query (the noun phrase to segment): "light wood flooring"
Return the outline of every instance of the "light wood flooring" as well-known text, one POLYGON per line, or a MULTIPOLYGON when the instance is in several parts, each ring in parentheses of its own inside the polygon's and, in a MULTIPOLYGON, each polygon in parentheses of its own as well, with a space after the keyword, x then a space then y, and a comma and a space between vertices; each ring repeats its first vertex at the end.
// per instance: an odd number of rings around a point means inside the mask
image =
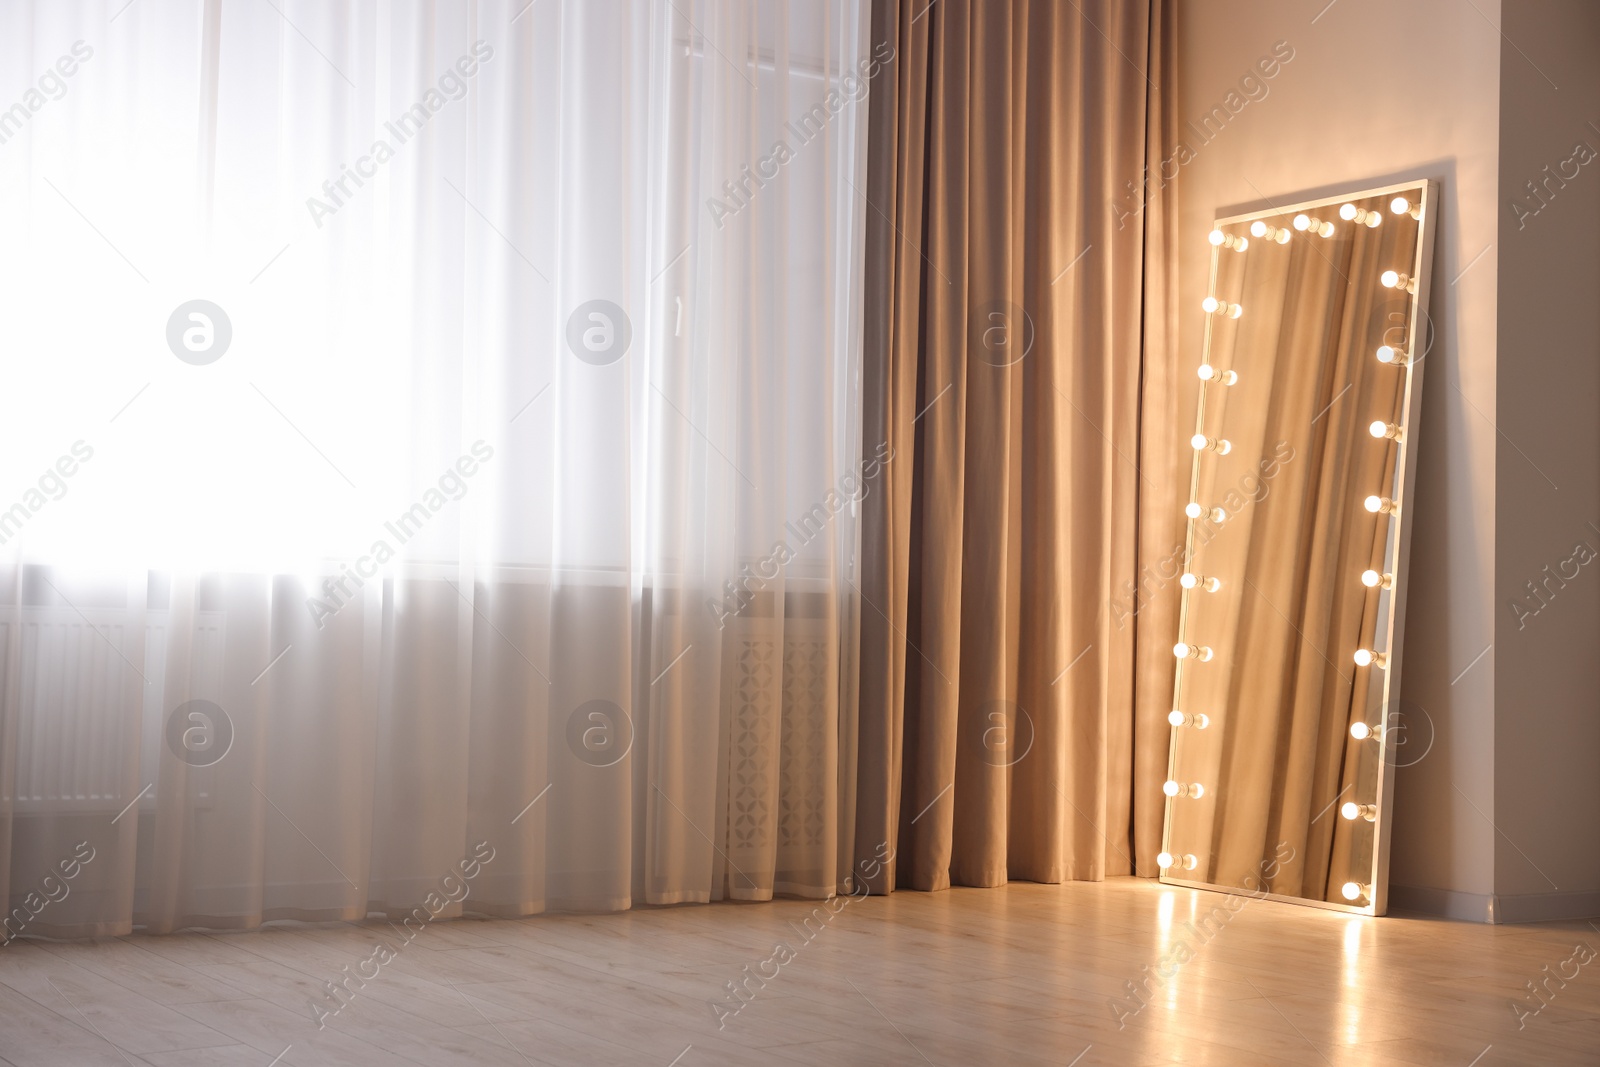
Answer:
POLYGON ((669 1066, 822 1064, 929 1065, 1434 1065, 1457 1067, 1600 1064, 1600 960, 1574 947, 1600 950, 1600 933, 1586 922, 1496 927, 1400 917, 1365 919, 1267 901, 1245 901, 1236 913, 1215 911, 1227 898, 1130 879, 1056 886, 1025 885, 853 900, 801 930, 816 905, 791 901, 638 910, 614 915, 433 923, 318 1027, 309 1004, 325 983, 369 959, 377 939, 398 940, 386 924, 279 925, 253 933, 126 937, 71 944, 22 940, 0 950, 0 1057, 9 1065, 498 1065, 561 1064, 669 1066), (772 976, 746 983, 748 1001, 735 1015, 726 984, 748 975, 772 976), (1143 1003, 1128 996, 1129 982, 1146 982, 1143 1003), (1524 985, 1544 981, 1539 1001, 1524 985))

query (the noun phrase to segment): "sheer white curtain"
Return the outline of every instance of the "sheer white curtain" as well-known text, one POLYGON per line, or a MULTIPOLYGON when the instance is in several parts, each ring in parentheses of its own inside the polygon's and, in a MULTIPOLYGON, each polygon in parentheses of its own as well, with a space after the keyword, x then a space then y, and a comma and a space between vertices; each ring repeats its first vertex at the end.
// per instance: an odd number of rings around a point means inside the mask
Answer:
POLYGON ((835 891, 848 873, 854 681, 854 504, 889 457, 857 439, 864 95, 894 59, 868 56, 866 14, 858 0, 507 0, 503 2, 44 0, 0 6, 0 486, 0 886, 6 932, 68 935, 405 913, 499 915, 835 891))

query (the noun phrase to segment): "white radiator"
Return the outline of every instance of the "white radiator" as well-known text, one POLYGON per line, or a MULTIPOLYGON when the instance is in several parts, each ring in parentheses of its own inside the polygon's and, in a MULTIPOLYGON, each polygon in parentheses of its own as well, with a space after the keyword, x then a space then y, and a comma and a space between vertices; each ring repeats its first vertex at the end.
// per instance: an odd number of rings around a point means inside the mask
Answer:
MULTIPOLYGON (((20 625, 9 618, 0 623, 0 694, 14 695, 15 704, 7 710, 16 745, 9 757, 11 795, 0 798, 18 813, 59 813, 102 810, 119 811, 140 793, 128 761, 140 752, 145 766, 161 741, 168 613, 164 610, 84 609, 51 606, 23 608, 20 625)), ((197 617, 195 663, 219 663, 223 639, 222 614, 206 612, 197 617)))

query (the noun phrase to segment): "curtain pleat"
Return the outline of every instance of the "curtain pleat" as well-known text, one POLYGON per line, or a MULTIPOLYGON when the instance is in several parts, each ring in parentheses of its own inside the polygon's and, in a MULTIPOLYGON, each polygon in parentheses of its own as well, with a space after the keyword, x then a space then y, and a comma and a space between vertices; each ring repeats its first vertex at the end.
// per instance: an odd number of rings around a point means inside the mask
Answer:
POLYGON ((874 890, 998 884, 1012 878, 1051 882, 1132 872, 1159 839, 1171 664, 1149 654, 1173 620, 1141 610, 1138 570, 1179 529, 1173 520, 1141 521, 1144 512, 1178 516, 1170 470, 1140 473, 1144 454, 1167 455, 1172 433, 1145 428, 1176 404, 1169 391, 1172 263, 1166 187, 1154 179, 1171 132, 1171 5, 876 1, 873 36, 900 50, 895 92, 874 95, 868 164, 863 435, 893 446, 897 459, 863 509, 860 739, 854 871, 874 890))

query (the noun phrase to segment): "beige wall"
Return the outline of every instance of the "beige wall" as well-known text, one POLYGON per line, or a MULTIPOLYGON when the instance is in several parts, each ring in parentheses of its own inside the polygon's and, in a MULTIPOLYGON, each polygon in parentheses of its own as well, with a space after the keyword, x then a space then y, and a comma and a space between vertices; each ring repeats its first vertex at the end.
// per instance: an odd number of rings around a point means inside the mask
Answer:
POLYGON ((1600 548, 1600 334, 1600 155, 1600 47, 1600 7, 1591 0, 1505 0, 1502 26, 1499 233, 1499 385, 1495 416, 1502 434, 1496 459, 1495 788, 1497 917, 1511 920, 1600 913, 1600 560, 1582 562, 1600 548), (1542 602, 1527 593, 1529 581, 1541 587, 1542 602), (1540 186, 1538 198, 1527 188, 1529 180, 1540 186))
MULTIPOLYGON (((1197 121, 1282 39, 1295 53, 1270 82, 1267 96, 1249 103, 1208 143, 1190 140, 1198 155, 1180 170, 1183 366, 1198 363, 1211 217, 1412 178, 1433 178, 1443 184, 1431 309, 1435 333, 1422 400, 1402 699, 1425 710, 1436 731, 1427 757, 1398 773, 1391 872, 1395 902, 1485 919, 1497 877, 1496 811, 1495 714, 1499 646, 1484 652, 1496 639, 1497 473, 1530 490, 1523 472, 1505 467, 1497 431, 1497 277, 1500 71, 1499 0, 1337 0, 1324 10, 1322 0, 1195 0, 1180 5, 1180 117, 1197 121)), ((1592 840, 1587 862, 1600 860, 1592 840)), ((1409 743, 1427 743, 1413 729, 1409 743)))

